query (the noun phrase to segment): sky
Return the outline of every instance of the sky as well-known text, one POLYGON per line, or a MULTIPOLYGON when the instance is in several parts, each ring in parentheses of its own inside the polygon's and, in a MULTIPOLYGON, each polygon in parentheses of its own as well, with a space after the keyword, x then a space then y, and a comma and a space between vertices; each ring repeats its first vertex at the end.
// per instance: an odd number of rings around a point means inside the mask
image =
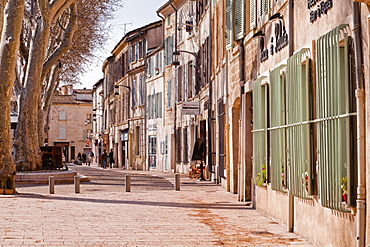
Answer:
POLYGON ((111 52, 115 46, 121 39, 125 33, 143 26, 155 21, 162 20, 157 15, 156 11, 168 1, 166 0, 122 0, 124 6, 115 13, 115 19, 110 21, 111 26, 113 26, 112 32, 105 46, 103 51, 96 51, 95 54, 96 58, 93 60, 91 65, 86 68, 87 72, 79 77, 82 85, 76 85, 76 88, 92 88, 95 83, 100 79, 103 78, 102 66, 104 61, 107 57, 111 56, 111 52))

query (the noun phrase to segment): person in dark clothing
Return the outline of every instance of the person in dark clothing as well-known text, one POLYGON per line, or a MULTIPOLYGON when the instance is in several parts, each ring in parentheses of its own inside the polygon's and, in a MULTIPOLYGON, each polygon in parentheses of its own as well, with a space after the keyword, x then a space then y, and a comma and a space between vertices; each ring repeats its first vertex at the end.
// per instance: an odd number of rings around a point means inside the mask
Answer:
POLYGON ((114 159, 113 155, 114 157, 113 149, 111 149, 109 155, 109 167, 112 168, 113 168, 113 163, 115 163, 114 159))
POLYGON ((87 165, 87 156, 84 152, 82 155, 82 162, 86 164, 84 165, 87 165))
POLYGON ((108 154, 107 153, 105 148, 101 156, 102 158, 103 165, 103 169, 106 169, 107 165, 108 154))

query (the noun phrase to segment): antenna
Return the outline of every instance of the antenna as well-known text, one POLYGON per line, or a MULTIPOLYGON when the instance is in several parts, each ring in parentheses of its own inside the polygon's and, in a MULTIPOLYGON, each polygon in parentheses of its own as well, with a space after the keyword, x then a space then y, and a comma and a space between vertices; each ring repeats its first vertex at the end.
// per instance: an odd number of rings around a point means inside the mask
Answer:
POLYGON ((124 26, 124 36, 126 33, 126 26, 129 25, 133 25, 133 21, 129 22, 123 24, 124 26))

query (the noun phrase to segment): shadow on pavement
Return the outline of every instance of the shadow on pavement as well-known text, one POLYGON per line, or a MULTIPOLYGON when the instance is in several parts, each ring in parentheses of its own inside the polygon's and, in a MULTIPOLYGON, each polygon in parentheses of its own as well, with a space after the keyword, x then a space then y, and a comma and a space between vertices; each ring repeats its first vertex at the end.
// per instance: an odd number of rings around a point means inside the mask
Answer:
POLYGON ((121 204, 134 205, 167 207, 182 208, 207 209, 237 210, 244 209, 249 210, 254 209, 247 205, 243 203, 231 204, 233 203, 195 203, 197 202, 191 203, 167 202, 151 201, 139 201, 117 200, 96 199, 90 198, 67 197, 53 196, 47 196, 39 194, 20 193, 14 196, 17 197, 22 197, 40 199, 44 200, 47 199, 51 201, 54 200, 61 200, 66 201, 66 200, 82 202, 102 203, 121 204))

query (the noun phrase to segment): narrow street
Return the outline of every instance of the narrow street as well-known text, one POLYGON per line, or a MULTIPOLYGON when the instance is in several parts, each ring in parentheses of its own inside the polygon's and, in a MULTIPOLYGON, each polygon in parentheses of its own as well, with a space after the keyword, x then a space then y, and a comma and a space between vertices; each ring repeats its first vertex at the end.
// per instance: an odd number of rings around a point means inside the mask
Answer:
POLYGON ((163 173, 114 169, 102 169, 94 165, 90 167, 71 165, 69 168, 89 177, 91 181, 81 183, 81 194, 74 194, 74 184, 63 184, 55 186, 55 195, 48 194, 48 186, 17 186, 18 195, 0 196, 2 204, 0 226, 0 246, 137 246, 314 246, 295 234, 286 232, 285 227, 281 226, 276 222, 262 215, 245 203, 237 202, 236 195, 226 192, 222 187, 208 181, 200 182, 181 176, 181 191, 175 191, 173 183, 173 174, 167 174, 163 173), (131 192, 125 192, 125 174, 131 174, 131 192))

